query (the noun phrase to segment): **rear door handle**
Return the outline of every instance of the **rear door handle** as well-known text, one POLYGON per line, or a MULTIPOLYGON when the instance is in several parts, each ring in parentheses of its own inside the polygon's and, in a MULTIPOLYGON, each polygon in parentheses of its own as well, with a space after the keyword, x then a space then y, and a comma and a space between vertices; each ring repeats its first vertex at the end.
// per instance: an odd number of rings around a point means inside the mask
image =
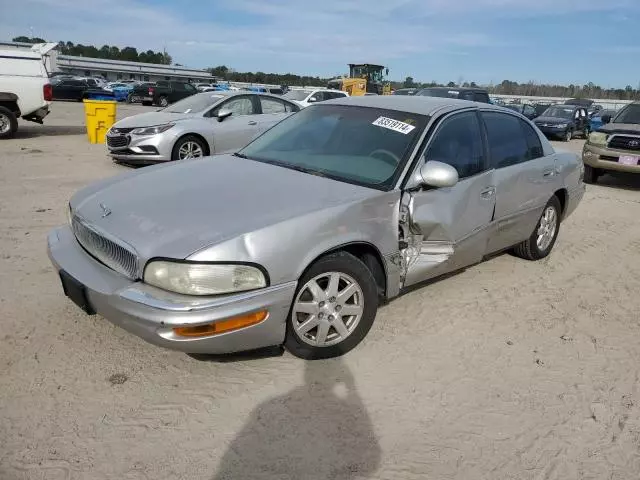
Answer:
POLYGON ((252 120, 248 122, 248 125, 257 125, 257 122, 252 120))
POLYGON ((556 172, 555 168, 551 169, 549 169, 544 171, 542 176, 546 178, 555 176, 556 172))
POLYGON ((495 187, 488 187, 480 192, 480 196, 484 199, 489 199, 493 197, 496 191, 495 187))

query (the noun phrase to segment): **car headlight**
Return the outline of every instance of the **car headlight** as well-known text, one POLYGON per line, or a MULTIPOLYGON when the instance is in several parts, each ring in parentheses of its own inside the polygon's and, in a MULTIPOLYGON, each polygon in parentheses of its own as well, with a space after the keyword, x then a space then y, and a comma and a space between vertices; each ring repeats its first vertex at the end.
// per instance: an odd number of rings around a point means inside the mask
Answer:
POLYGON ((255 266, 240 264, 212 264, 157 260, 149 262, 145 268, 143 278, 145 283, 166 290, 187 295, 217 295, 259 289, 267 286, 267 280, 263 272, 255 266))
POLYGON ((171 128, 176 124, 172 123, 168 123, 168 124, 146 127, 137 128, 133 129, 130 133, 134 135, 155 135, 166 131, 171 128))
POLYGON ((562 128, 562 129, 567 127, 568 125, 567 123, 563 123, 561 124, 556 124, 555 127, 558 128, 562 128))
POLYGON ((607 141, 607 136, 605 133, 599 132, 593 132, 589 135, 588 139, 588 143, 595 145, 599 145, 603 146, 606 145, 607 141))

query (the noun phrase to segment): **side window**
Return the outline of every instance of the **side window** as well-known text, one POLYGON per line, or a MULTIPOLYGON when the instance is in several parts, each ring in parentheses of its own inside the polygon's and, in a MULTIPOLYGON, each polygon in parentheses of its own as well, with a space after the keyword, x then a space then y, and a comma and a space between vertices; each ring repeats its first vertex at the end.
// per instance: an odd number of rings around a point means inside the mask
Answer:
POLYGON ((197 91, 197 89, 191 84, 184 84, 184 87, 186 91, 192 93, 196 93, 197 91))
POLYGON ((581 115, 580 114, 580 110, 576 110, 575 114, 574 115, 575 119, 578 120, 579 120, 581 115))
POLYGON ((457 169, 460 178, 468 177, 476 174, 483 170, 484 160, 483 146, 479 122, 477 116, 473 111, 456 115, 444 120, 438 130, 425 155, 426 162, 432 160, 446 163, 457 169))
POLYGON ((492 168, 502 168, 521 163, 528 160, 528 147, 524 132, 521 127, 521 120, 514 116, 496 112, 482 112, 482 117, 486 126, 487 134, 489 144, 490 160, 492 168))
POLYGON ((316 102, 320 102, 325 100, 327 99, 325 96, 325 92, 324 92, 318 91, 320 92, 316 92, 311 96, 314 97, 316 100, 316 102))
POLYGON ((527 160, 531 160, 543 157, 544 153, 543 148, 538 135, 531 126, 527 123, 521 120, 520 122, 526 139, 528 151, 527 152, 527 160))
POLYGON ((186 89, 186 85, 182 83, 177 82, 173 82, 172 81, 171 86, 175 91, 185 91, 186 89))
POLYGON ((583 118, 587 117, 587 113, 585 109, 581 109, 580 113, 583 118))
POLYGON ((276 99, 260 96, 260 101, 262 109, 262 114, 269 114, 284 113, 287 111, 284 103, 276 99))
POLYGON ((253 103, 250 97, 236 97, 229 100, 224 103, 217 109, 224 108, 228 109, 232 111, 233 116, 237 116, 250 115, 255 113, 253 107, 253 103))
POLYGON ((475 92, 474 97, 475 95, 475 101, 477 102, 486 103, 490 103, 488 94, 483 92, 475 92))

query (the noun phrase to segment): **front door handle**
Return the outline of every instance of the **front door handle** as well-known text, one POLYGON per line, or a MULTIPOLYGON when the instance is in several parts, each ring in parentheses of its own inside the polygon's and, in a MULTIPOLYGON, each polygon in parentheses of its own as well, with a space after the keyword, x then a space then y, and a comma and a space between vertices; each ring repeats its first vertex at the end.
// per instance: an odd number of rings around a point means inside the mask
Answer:
POLYGON ((257 125, 257 122, 252 120, 248 122, 248 125, 253 125, 251 126, 257 125))
POLYGON ((488 199, 492 198, 495 194, 496 190, 495 187, 488 187, 480 192, 480 196, 484 199, 488 199))
POLYGON ((550 169, 546 170, 543 173, 543 177, 547 178, 555 176, 556 172, 555 168, 550 169))

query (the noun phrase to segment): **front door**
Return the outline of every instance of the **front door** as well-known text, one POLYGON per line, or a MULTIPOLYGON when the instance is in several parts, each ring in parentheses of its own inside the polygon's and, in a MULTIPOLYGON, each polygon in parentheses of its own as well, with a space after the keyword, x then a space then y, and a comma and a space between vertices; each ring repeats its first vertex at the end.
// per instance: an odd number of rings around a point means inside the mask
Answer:
POLYGON ((235 96, 224 102, 215 108, 210 119, 213 129, 213 149, 215 154, 235 152, 246 145, 259 134, 258 123, 256 116, 257 111, 254 99, 255 95, 244 95, 240 96, 235 96), (232 114, 220 122, 216 116, 218 112, 223 109, 231 110, 232 114))
POLYGON ((451 188, 429 188, 404 192, 401 203, 401 230, 406 243, 402 252, 405 269, 404 287, 409 286, 480 261, 486 252, 489 230, 495 206, 495 182, 493 170, 488 169, 477 111, 469 111, 448 116, 442 120, 426 150, 424 162, 439 161, 455 167, 459 175, 459 182, 451 188))

